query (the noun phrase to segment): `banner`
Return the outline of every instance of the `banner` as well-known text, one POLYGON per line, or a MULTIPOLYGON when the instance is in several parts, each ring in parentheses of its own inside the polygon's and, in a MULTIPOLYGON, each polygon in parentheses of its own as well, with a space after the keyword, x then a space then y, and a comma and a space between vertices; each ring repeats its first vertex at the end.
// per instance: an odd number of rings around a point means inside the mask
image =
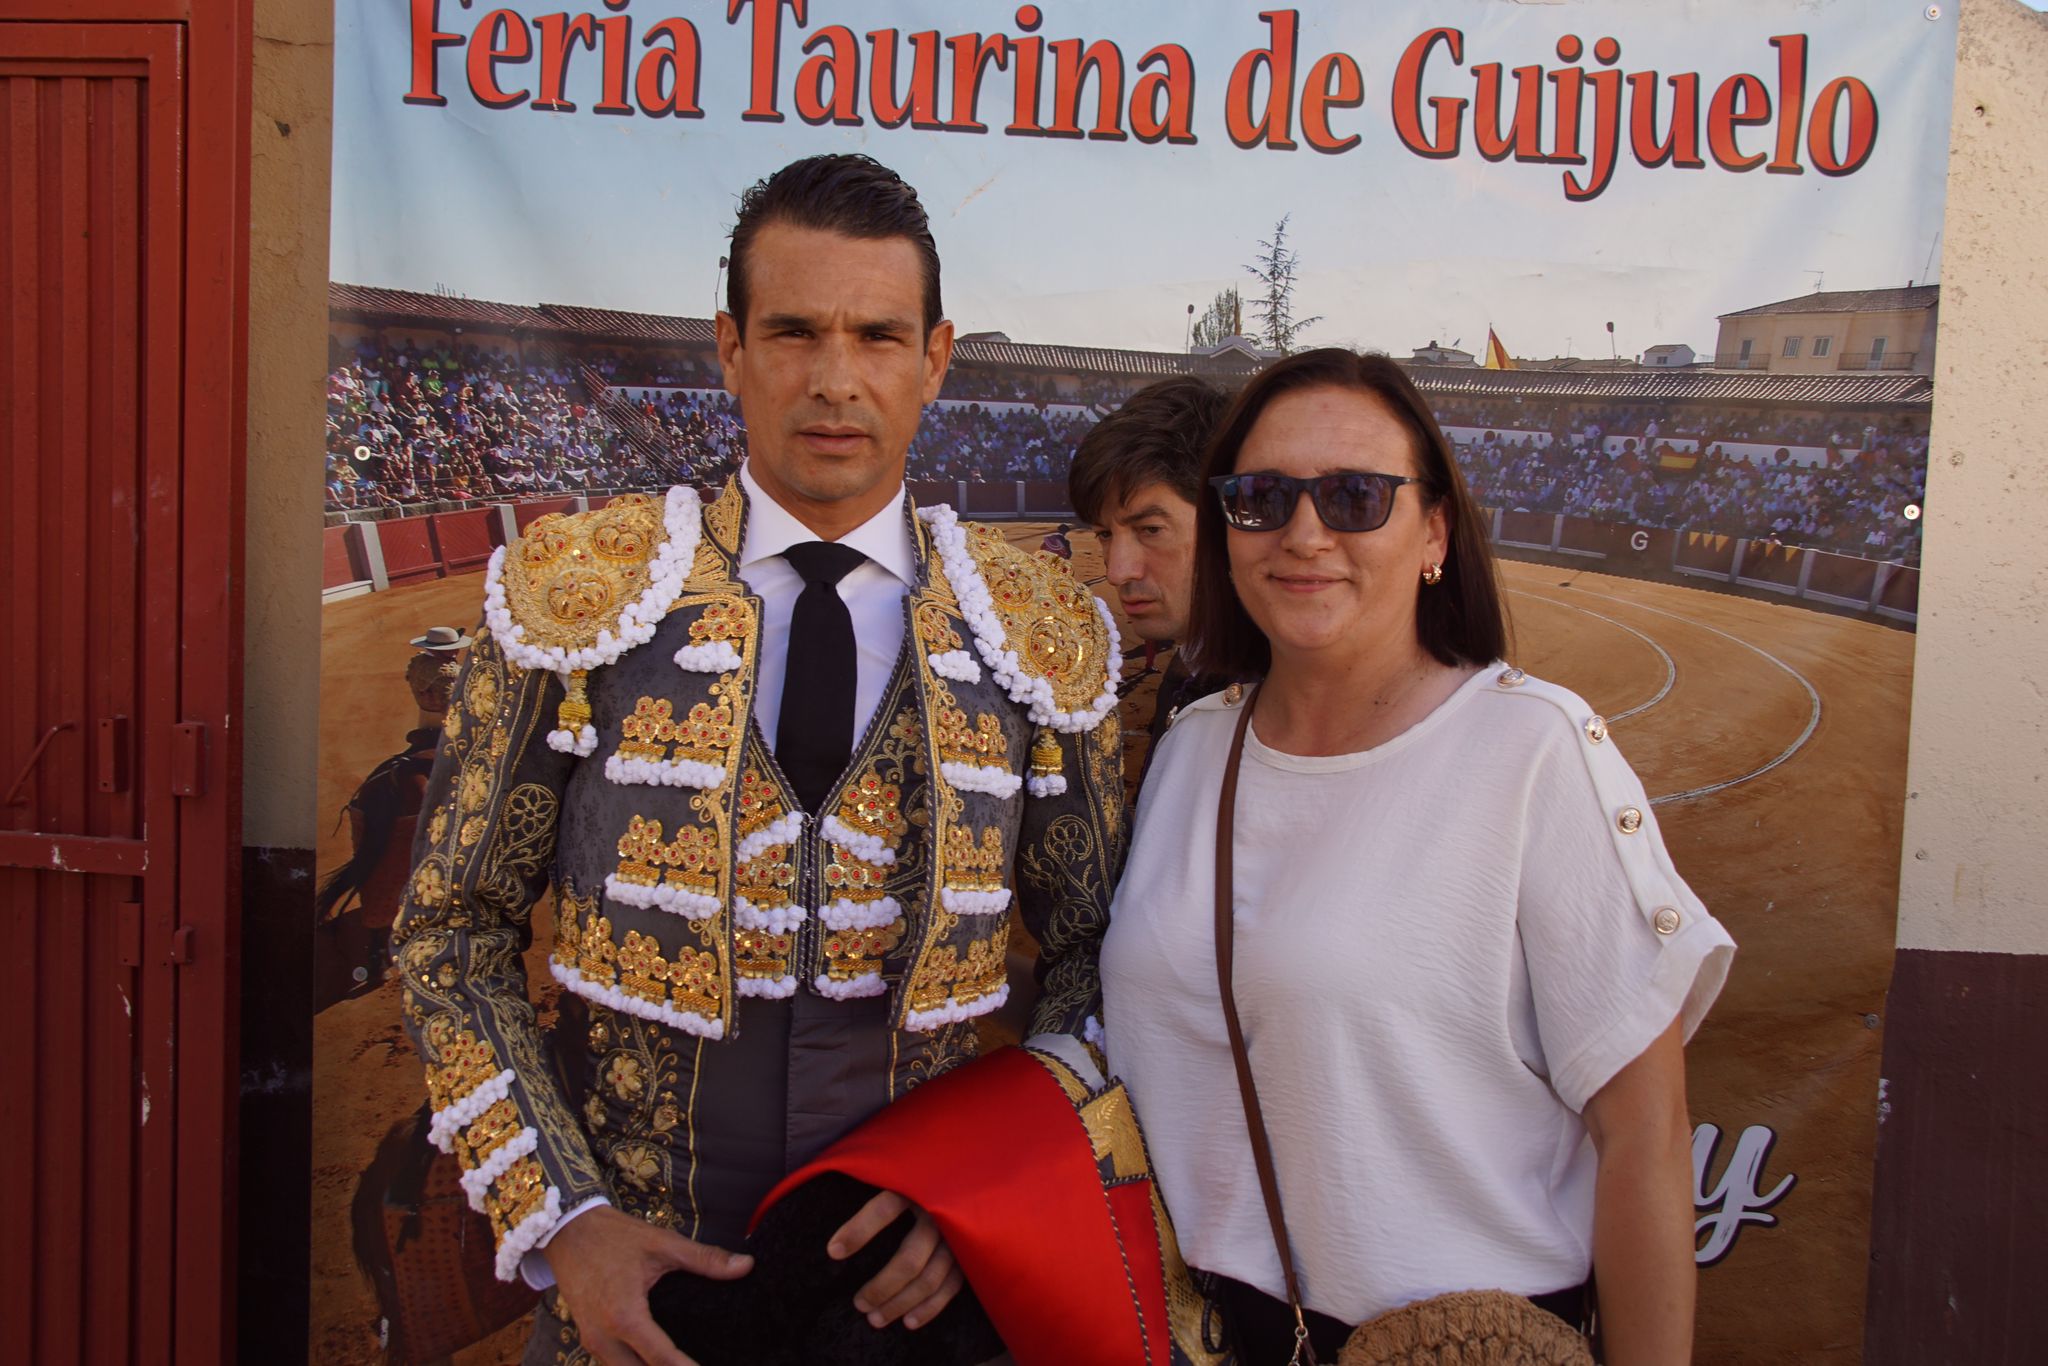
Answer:
MULTIPOLYGON (((381 958, 437 724, 433 697, 480 614, 484 560, 537 517, 679 482, 715 487, 745 453, 744 414, 723 388, 713 337, 737 195, 796 157, 860 150, 901 172, 930 209, 958 349, 910 453, 912 489, 1072 562, 1113 605, 1097 543, 1066 507, 1064 473, 1079 436, 1140 386, 1185 373, 1234 389, 1279 353, 1325 344, 1381 350, 1403 361, 1449 434, 1502 554, 1520 665, 1586 696, 1648 786, 1678 868, 1741 945, 1726 992, 1689 1050, 1702 1363, 1857 1360, 1861 1339, 1884 1002, 1893 936, 1955 30, 1950 6, 1739 0, 1643 6, 1612 0, 1198 6, 909 0, 588 0, 562 5, 418 0, 337 9, 321 801, 337 822, 320 849, 325 901, 317 1024, 314 1360, 519 1357, 527 1298, 459 1255, 463 1199, 412 1124, 425 1092, 381 958)), ((545 1020, 552 1017, 545 904, 526 963, 545 1020)))

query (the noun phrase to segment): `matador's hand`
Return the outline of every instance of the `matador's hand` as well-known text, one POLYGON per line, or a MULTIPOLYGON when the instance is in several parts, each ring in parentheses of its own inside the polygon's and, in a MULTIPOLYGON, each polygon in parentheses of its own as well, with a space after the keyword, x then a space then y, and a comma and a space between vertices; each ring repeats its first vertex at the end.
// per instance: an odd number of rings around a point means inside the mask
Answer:
POLYGON ((543 1251, 586 1350, 607 1366, 696 1366, 651 1318, 647 1294, 656 1281, 675 1269, 718 1280, 737 1279, 752 1270, 753 1258, 690 1240, 610 1207, 591 1208, 558 1229, 543 1251))
POLYGON ((906 1328, 916 1329, 932 1321, 960 1291, 966 1281, 931 1216, 901 1196, 884 1190, 876 1195, 831 1237, 827 1252, 840 1261, 856 1253, 907 1209, 915 1212, 915 1224, 891 1259, 856 1295, 854 1305, 878 1330, 901 1318, 906 1328))

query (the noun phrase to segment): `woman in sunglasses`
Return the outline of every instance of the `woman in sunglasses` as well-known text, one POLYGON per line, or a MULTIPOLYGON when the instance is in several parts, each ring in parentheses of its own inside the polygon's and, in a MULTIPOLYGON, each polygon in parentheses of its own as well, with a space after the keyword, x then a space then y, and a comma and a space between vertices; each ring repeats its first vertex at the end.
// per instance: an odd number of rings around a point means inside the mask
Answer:
POLYGON ((1353 1324, 1448 1291, 1507 1290, 1584 1327, 1595 1271, 1606 1360, 1614 1366, 1688 1360, 1694 1300, 1692 1185, 1682 1046, 1720 989, 1734 944, 1672 869, 1646 795, 1595 712, 1574 694, 1508 667, 1501 593, 1483 525, 1436 421, 1403 372, 1386 357, 1325 348, 1277 361, 1239 395, 1209 447, 1210 498, 1199 509, 1192 636, 1204 670, 1248 683, 1186 707, 1156 752, 1102 958, 1108 1063, 1131 1087, 1186 1259, 1214 1276, 1246 1366, 1290 1361, 1296 1344, 1293 1280, 1318 1360, 1332 1361, 1353 1324), (1277 1212, 1263 1194, 1226 1006, 1233 1002, 1277 1188, 1277 1212), (1229 998, 1218 981, 1219 946, 1228 945, 1229 998))

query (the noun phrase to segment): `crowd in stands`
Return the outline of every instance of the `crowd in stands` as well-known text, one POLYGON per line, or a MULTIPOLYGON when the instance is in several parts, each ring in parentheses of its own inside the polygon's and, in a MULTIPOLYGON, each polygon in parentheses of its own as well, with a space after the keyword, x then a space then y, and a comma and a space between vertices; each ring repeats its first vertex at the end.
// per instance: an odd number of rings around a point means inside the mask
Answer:
POLYGON ((1072 413, 1047 415, 1033 409, 984 409, 980 404, 944 402, 927 409, 909 455, 908 478, 931 480, 1064 480, 1076 445, 1095 419, 1072 413))
MULTIPOLYGON (((721 482, 744 453, 744 425, 709 352, 528 348, 521 358, 487 346, 335 339, 332 344, 326 441, 327 503, 332 510, 399 508, 425 503, 721 482)), ((1919 523, 1901 515, 1925 496, 1926 414, 1787 412, 1692 405, 1517 400, 1511 396, 1460 396, 1433 401, 1441 424, 1460 430, 1459 459, 1482 505, 1723 533, 1911 563, 1919 557, 1919 523), (1825 462, 1802 467, 1784 450, 1760 465, 1719 449, 1722 442, 1825 449, 1825 462), (1679 469, 1659 459, 1665 441, 1700 442, 1697 464, 1679 469), (1608 436, 1633 437, 1617 452, 1604 449, 1608 436)), ((1136 382, 1085 376, 1080 384, 984 365, 954 368, 940 402, 928 409, 910 453, 908 476, 922 481, 1062 480, 1080 436, 1136 382)))
POLYGON ((1457 447, 1461 467, 1478 501, 1484 506, 1591 518, 1643 526, 1698 530, 1917 564, 1920 550, 1920 521, 1905 517, 1905 507, 1923 503, 1925 483, 1924 439, 1917 454, 1905 444, 1874 443, 1862 451, 1831 448, 1826 464, 1800 467, 1782 447, 1774 462, 1754 463, 1709 445, 1692 469, 1664 469, 1657 452, 1636 444, 1610 453, 1596 437, 1568 437, 1544 445, 1526 437, 1487 432, 1483 438, 1457 447))
POLYGON ((325 454, 327 504, 331 509, 396 508, 432 501, 578 492, 589 488, 658 486, 679 479, 717 478, 734 466, 741 448, 731 412, 684 394, 640 405, 633 431, 600 410, 578 363, 532 356, 522 365, 502 351, 473 345, 417 347, 404 340, 393 346, 334 343, 328 382, 325 454))
POLYGON ((1120 405, 1125 398, 1149 381, 1144 377, 1069 377, 1060 384, 1047 377, 985 365, 956 363, 948 372, 943 394, 945 399, 1075 405, 1106 411, 1120 405))
POLYGON ((1688 440, 1707 445, 1720 442, 1858 449, 1877 441, 1914 456, 1926 453, 1927 414, 1824 414, 1690 404, 1603 403, 1566 400, 1526 400, 1510 395, 1500 397, 1436 396, 1430 402, 1442 426, 1543 433, 1560 440, 1613 434, 1637 437, 1646 442, 1688 440))

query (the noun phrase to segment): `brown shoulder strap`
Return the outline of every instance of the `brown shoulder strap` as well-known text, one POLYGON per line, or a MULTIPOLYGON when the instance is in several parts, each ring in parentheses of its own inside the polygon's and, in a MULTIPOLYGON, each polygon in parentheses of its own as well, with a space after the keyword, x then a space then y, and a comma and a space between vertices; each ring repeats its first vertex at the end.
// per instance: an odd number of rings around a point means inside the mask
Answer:
POLYGON ((1284 1221, 1269 1138, 1251 1071, 1244 1035, 1233 992, 1234 809, 1242 753, 1257 696, 1254 690, 1244 703, 1230 749, 1219 795, 1215 855, 1215 947, 1221 1002, 1241 1096, 1249 1140, 1296 1327, 1294 1361, 1314 1363, 1308 1344, 1299 1284, 1284 1221))

